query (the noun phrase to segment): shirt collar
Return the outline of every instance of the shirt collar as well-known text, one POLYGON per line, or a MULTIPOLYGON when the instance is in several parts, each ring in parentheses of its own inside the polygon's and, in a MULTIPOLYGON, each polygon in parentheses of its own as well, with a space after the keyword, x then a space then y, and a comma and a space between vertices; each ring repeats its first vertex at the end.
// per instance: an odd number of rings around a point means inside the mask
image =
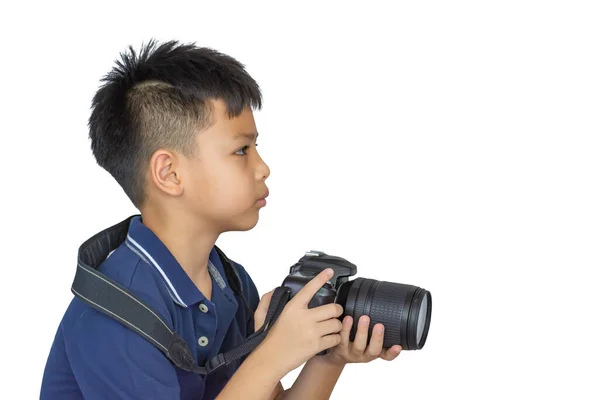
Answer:
MULTIPOLYGON (((166 246, 149 228, 144 225, 140 216, 135 216, 130 223, 126 244, 131 250, 155 268, 163 279, 175 303, 183 307, 188 307, 199 302, 206 301, 205 297, 186 273, 166 246)), ((213 280, 229 300, 237 303, 232 291, 227 284, 223 267, 216 251, 213 246, 209 256, 209 271, 213 280)))

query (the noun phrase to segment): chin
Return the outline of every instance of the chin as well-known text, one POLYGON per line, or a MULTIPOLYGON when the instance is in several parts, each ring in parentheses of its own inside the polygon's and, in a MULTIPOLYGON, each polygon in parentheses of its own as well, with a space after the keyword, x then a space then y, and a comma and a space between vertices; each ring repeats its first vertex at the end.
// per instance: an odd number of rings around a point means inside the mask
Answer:
POLYGON ((248 231, 254 228, 257 224, 259 219, 257 213, 253 216, 242 216, 237 218, 233 218, 227 225, 228 227, 227 231, 248 231))

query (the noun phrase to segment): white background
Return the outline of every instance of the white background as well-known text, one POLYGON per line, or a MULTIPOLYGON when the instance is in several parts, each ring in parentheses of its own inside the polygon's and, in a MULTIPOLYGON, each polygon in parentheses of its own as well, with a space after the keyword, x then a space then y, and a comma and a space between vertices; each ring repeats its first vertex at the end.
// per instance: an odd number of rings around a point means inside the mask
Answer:
MULTIPOLYGON (((598 282, 600 224, 600 33, 596 1, 518 1, 320 2, 231 4, 227 2, 81 2, 67 5, 63 2, 12 3, 0 9, 1 45, 2 219, 2 343, 0 399, 37 399, 46 358, 58 324, 70 300, 78 246, 91 235, 136 212, 112 178, 96 165, 89 148, 86 126, 92 95, 120 52, 148 41, 176 39, 214 48, 238 58, 261 85, 265 97, 264 110, 255 114, 260 134, 259 149, 272 170, 269 203, 254 231, 224 234, 218 242, 232 258, 246 265, 262 293, 280 284, 292 264, 308 249, 320 249, 356 262, 359 276, 417 285, 432 291, 434 305, 430 336, 423 351, 404 351, 396 361, 348 366, 331 398, 454 399, 598 399, 599 349, 598 282)), ((290 386, 299 370, 285 377, 284 387, 290 386)))

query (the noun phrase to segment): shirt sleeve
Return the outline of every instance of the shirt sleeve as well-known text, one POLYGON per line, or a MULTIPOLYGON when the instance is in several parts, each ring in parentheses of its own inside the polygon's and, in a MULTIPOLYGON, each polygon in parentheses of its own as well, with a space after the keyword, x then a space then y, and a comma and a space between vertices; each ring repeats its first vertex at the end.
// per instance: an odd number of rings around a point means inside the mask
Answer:
POLYGON ((164 354, 139 334, 93 309, 89 309, 83 313, 73 325, 69 335, 65 340, 66 351, 82 394, 86 400, 105 399, 178 399, 180 394, 179 384, 175 368, 164 354))

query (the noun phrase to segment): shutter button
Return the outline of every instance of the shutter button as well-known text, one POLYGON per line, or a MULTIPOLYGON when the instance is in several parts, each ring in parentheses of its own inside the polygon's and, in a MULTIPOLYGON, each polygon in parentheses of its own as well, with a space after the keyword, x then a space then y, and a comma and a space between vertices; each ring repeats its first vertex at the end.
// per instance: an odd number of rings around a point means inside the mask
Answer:
POLYGON ((204 313, 207 313, 208 311, 208 307, 204 304, 200 304, 199 307, 200 311, 204 313))
POLYGON ((198 344, 203 347, 204 347, 208 344, 208 340, 207 337, 203 336, 198 339, 198 344))

